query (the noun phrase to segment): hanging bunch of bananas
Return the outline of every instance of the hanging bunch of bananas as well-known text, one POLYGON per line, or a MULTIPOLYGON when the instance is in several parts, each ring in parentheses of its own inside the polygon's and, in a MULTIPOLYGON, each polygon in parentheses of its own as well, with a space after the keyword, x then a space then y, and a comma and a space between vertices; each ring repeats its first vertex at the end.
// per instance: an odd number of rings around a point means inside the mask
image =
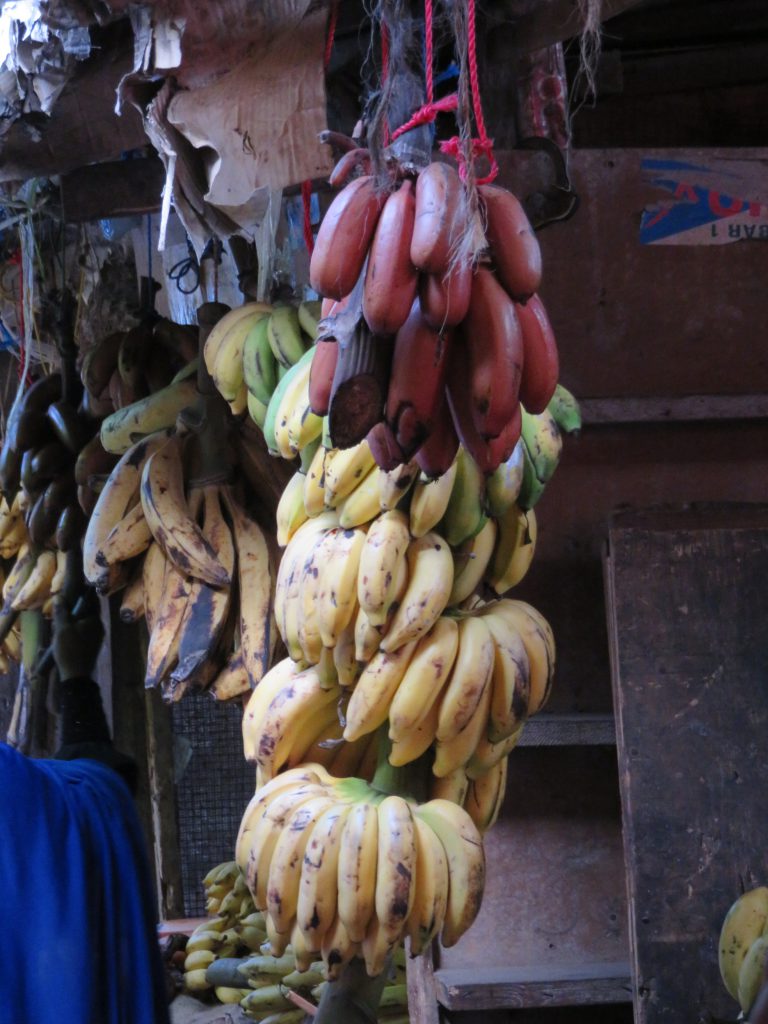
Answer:
POLYGON ((766 961, 768 961, 768 887, 762 886, 744 893, 730 908, 724 920, 719 941, 719 966, 723 981, 730 995, 738 1001, 744 1014, 749 1014, 763 984, 766 961))
POLYGON ((203 467, 205 433, 171 427, 151 432, 155 419, 136 421, 133 432, 144 437, 125 450, 104 484, 88 524, 83 546, 84 570, 87 579, 103 594, 125 588, 120 615, 127 622, 145 616, 149 634, 145 685, 160 686, 166 698, 176 700, 189 690, 209 690, 219 699, 229 699, 250 690, 266 671, 275 638, 270 627, 271 579, 267 544, 261 529, 248 512, 238 489, 222 482, 222 465, 217 465, 212 480, 203 467))
MULTIPOLYGON (((320 960, 314 960, 308 950, 288 945, 282 955, 277 957, 260 949, 268 943, 266 914, 255 910, 242 873, 235 862, 226 862, 212 868, 203 879, 209 913, 214 915, 197 927, 189 937, 185 950, 185 988, 196 995, 211 994, 221 1003, 239 1003, 251 1018, 257 1020, 291 1020, 296 1007, 287 997, 288 992, 296 992, 308 1000, 319 1001, 328 978, 336 977, 340 969, 340 964, 331 964, 329 968, 320 960), (297 959, 301 965, 300 972, 296 967, 297 959)), ((404 949, 400 944, 394 951, 391 975, 382 999, 378 1021, 407 1021, 407 1006, 404 949)))
MULTIPOLYGON (((288 392, 291 408, 295 404, 292 399, 294 389, 291 383, 305 366, 304 377, 308 375, 308 363, 311 359, 312 345, 318 327, 319 302, 302 302, 296 308, 292 305, 251 302, 226 314, 213 330, 206 341, 204 352, 206 366, 218 390, 236 414, 247 409, 251 419, 263 429, 267 420, 276 421, 278 409, 288 392)), ((302 446, 312 440, 308 424, 302 435, 302 446)))
POLYGON ((423 952, 438 934, 445 946, 453 945, 472 923, 479 909, 484 885, 485 865, 481 836, 467 813, 453 802, 437 798, 422 803, 380 790, 378 770, 372 785, 356 778, 336 779, 319 765, 310 764, 286 771, 260 787, 244 813, 238 836, 235 855, 257 908, 266 912, 266 927, 272 953, 280 957, 292 942, 298 968, 303 967, 295 950, 321 956, 329 971, 361 955, 371 976, 382 972, 393 949, 408 935, 413 956, 423 952))

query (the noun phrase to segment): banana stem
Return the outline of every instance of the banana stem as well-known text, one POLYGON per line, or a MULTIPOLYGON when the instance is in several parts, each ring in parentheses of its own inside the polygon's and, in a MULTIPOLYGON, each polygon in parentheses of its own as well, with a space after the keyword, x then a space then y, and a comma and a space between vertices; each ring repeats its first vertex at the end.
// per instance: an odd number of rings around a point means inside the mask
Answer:
POLYGON ((388 734, 388 725, 386 721, 379 729, 377 739, 378 748, 377 767, 370 788, 387 795, 395 794, 418 803, 424 802, 427 798, 428 781, 431 758, 431 750, 415 761, 403 766, 397 767, 390 764, 389 760, 392 744, 388 734))
POLYGON ((355 957, 344 967, 338 980, 328 983, 324 988, 313 1024, 372 1024, 377 1018, 377 1010, 387 981, 392 959, 388 956, 385 968, 378 976, 372 978, 367 975, 364 960, 355 957))

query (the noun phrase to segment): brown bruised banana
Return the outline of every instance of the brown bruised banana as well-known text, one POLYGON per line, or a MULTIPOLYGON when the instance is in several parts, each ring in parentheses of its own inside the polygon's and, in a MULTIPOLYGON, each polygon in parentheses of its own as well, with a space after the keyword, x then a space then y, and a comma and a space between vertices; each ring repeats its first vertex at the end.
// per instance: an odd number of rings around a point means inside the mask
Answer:
POLYGON ((512 298, 523 301, 538 290, 541 281, 542 267, 540 247, 523 207, 512 193, 497 186, 485 185, 478 188, 485 211, 486 236, 497 273, 502 286, 512 298))
POLYGON ((320 226, 310 263, 310 282, 313 289, 323 296, 340 299, 351 292, 360 275, 386 195, 377 192, 373 176, 363 176, 352 181, 335 197, 320 226))
POLYGON ((420 277, 419 290, 419 299, 422 312, 427 322, 433 327, 437 329, 458 325, 465 317, 468 311, 472 288, 473 268, 470 261, 466 260, 459 263, 443 275, 423 273, 420 277))
POLYGON ((532 295, 525 305, 515 305, 522 333, 523 349, 523 368, 520 389, 520 399, 527 412, 534 414, 543 413, 553 396, 559 379, 559 361, 557 345, 553 331, 543 303, 537 295, 532 295))
POLYGON ((406 457, 400 461, 406 461, 418 451, 434 429, 443 399, 448 353, 451 346, 451 333, 436 331, 425 322, 417 299, 406 321, 397 333, 385 410, 385 419, 399 448, 406 457))
POLYGON ((399 189, 388 197, 379 218, 369 252, 363 295, 363 314, 372 334, 395 335, 408 317, 417 292, 418 272, 410 260, 410 247, 414 223, 415 199, 412 181, 405 180, 399 189))
POLYGON ((448 164, 435 162, 428 165, 418 176, 416 186, 414 226, 410 249, 411 260, 418 269, 433 274, 444 275, 448 269, 452 254, 451 250, 456 229, 461 224, 464 205, 463 189, 457 171, 448 164))
POLYGON ((469 309, 462 326, 463 341, 467 348, 469 359, 469 382, 473 421, 480 435, 485 439, 498 437, 508 423, 517 405, 523 364, 523 349, 522 334, 514 304, 491 271, 481 267, 474 277, 469 309))

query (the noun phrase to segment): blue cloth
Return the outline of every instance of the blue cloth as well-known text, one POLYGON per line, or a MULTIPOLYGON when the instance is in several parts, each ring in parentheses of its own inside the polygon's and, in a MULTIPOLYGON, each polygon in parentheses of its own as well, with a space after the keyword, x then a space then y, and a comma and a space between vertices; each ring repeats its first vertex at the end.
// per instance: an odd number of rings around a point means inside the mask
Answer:
POLYGON ((113 770, 93 760, 58 761, 29 759, 0 743, 0 922, 0 1024, 168 1024, 168 1015, 163 970, 158 945, 151 878, 138 818, 127 786, 113 770))

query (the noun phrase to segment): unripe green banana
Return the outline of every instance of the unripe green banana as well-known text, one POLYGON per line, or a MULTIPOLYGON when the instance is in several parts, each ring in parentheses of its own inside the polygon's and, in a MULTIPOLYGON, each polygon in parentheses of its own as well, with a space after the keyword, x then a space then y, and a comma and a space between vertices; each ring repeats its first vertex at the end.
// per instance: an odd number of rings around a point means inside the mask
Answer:
POLYGON ((297 363, 305 352, 306 346, 305 340, 302 334, 297 310, 292 305, 275 307, 269 319, 267 329, 269 342, 276 359, 281 365, 288 367, 297 363))
POLYGON ((450 498, 439 531, 451 546, 455 547, 478 533, 485 523, 486 519, 481 503, 484 490, 484 478, 476 463, 464 448, 460 446, 456 458, 456 473, 450 498))
POLYGON ((562 431, 567 434, 578 434, 582 425, 582 419, 580 409, 577 401, 573 394, 566 389, 562 384, 558 384, 548 406, 549 411, 562 431))
POLYGON ((268 332, 269 316, 264 316, 253 325, 245 339, 243 351, 243 370, 245 382, 250 394, 267 406, 278 381, 277 363, 269 341, 268 332))

